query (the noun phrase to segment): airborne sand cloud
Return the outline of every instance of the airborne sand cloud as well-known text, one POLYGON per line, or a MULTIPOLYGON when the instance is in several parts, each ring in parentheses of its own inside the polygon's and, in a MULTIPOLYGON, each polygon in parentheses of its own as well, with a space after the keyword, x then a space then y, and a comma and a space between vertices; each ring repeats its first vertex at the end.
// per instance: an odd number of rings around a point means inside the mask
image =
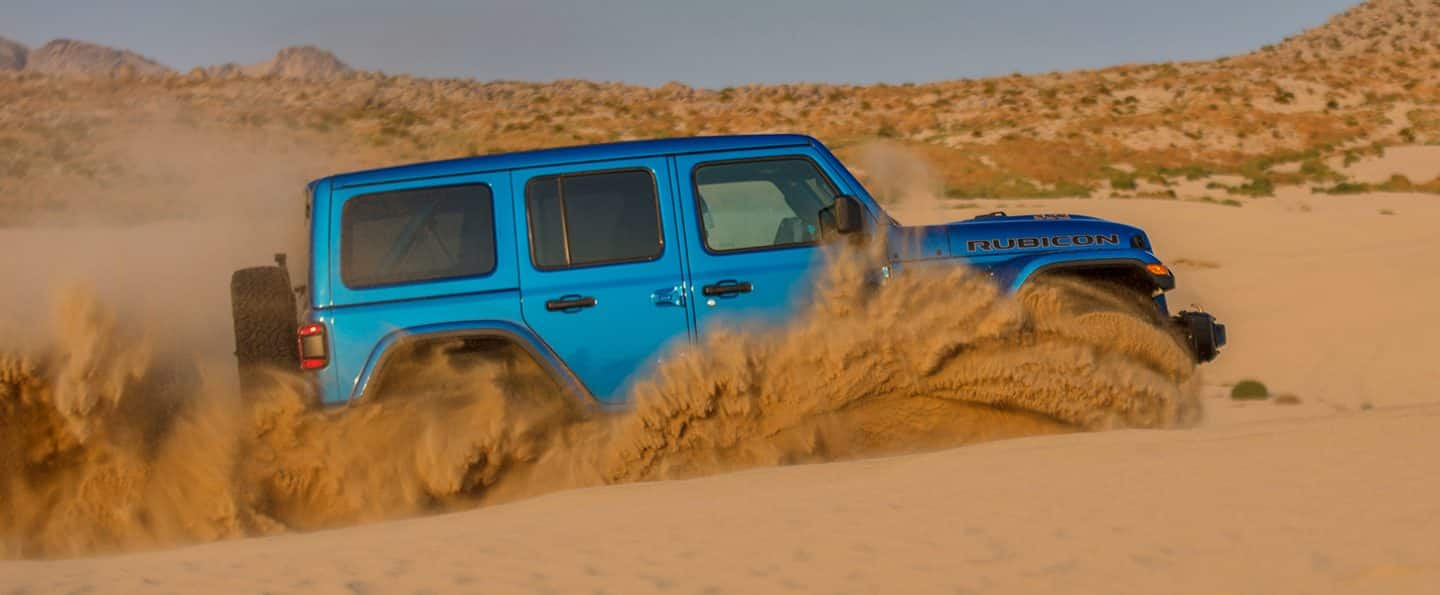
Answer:
POLYGON ((698 349, 682 349, 635 389, 633 411, 614 415, 591 412, 535 379, 533 369, 486 366, 459 368, 442 358, 414 369, 415 384, 342 410, 313 410, 302 383, 281 376, 266 397, 242 405, 221 378, 204 377, 182 352, 161 352, 152 341, 130 332, 92 296, 71 293, 56 308, 56 344, 46 352, 8 356, 2 396, 6 507, 0 520, 7 556, 65 556, 355 523, 444 510, 589 485, 698 476, 756 466, 825 461, 942 447, 1006 437, 1114 427, 1167 427, 1195 423, 1199 414, 1195 368, 1186 351, 1138 307, 1102 290, 1062 280, 1038 285, 1015 299, 1003 295, 982 275, 965 270, 906 273, 877 288, 865 260, 846 257, 832 264, 815 303, 783 328, 739 327, 712 333, 698 349))

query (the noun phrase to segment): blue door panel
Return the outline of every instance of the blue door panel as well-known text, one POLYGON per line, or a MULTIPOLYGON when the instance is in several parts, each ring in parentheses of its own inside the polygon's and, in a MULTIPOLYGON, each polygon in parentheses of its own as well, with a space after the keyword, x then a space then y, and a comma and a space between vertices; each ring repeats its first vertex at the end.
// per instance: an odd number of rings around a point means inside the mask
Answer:
POLYGON ((653 367, 670 343, 688 338, 690 323, 683 287, 682 253, 673 224, 675 210, 667 159, 657 157, 513 171, 516 232, 520 235, 519 260, 522 311, 526 322, 550 347, 599 401, 612 403, 625 399, 629 382, 653 367), (659 255, 652 260, 603 264, 556 269, 541 269, 529 251, 530 215, 524 189, 536 177, 643 169, 654 177, 661 227, 659 255), (546 304, 578 301, 594 301, 582 306, 556 309, 546 304))
POLYGON ((853 193, 847 177, 839 175, 831 161, 808 147, 781 148, 682 155, 675 157, 677 176, 677 194, 688 257, 687 285, 690 291, 697 333, 703 337, 706 326, 741 322, 780 323, 788 317, 797 303, 808 299, 814 287, 814 276, 823 266, 823 251, 816 245, 791 246, 740 252, 713 252, 706 247, 700 230, 702 225, 693 176, 696 168, 707 163, 785 157, 799 157, 813 161, 840 194, 853 193), (705 287, 721 287, 748 283, 748 291, 705 296, 705 287))

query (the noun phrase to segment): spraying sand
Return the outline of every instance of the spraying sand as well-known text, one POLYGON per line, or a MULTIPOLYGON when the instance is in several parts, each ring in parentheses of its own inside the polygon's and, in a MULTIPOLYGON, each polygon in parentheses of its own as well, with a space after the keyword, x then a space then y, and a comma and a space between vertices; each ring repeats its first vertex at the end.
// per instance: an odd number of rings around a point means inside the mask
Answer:
POLYGON ((5 554, 18 557, 67 556, 374 521, 599 484, 690 477, 757 466, 826 461, 950 446, 997 438, 1116 427, 1167 427, 1195 422, 1199 414, 1194 363, 1176 340, 1132 301, 1064 278, 1036 285, 1017 298, 1004 296, 986 277, 962 267, 901 275, 880 287, 868 281, 869 261, 846 254, 831 264, 814 302, 783 328, 744 327, 716 329, 698 349, 681 348, 633 392, 634 410, 613 416, 595 413, 519 373, 496 366, 458 368, 443 359, 420 365, 413 373, 428 387, 339 410, 317 410, 298 380, 278 377, 270 394, 244 405, 182 356, 166 355, 144 333, 130 330, 84 293, 71 293, 56 308, 56 347, 42 354, 6 356, 3 402, 6 507, 0 519, 5 554))

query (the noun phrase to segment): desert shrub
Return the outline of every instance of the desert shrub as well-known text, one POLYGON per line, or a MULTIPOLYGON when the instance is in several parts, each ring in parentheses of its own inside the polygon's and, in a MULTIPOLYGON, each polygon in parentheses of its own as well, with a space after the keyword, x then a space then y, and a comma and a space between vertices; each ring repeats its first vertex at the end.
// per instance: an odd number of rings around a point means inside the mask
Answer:
POLYGON ((1267 177, 1251 178, 1247 183, 1237 187, 1227 189, 1229 193, 1253 197, 1268 197, 1274 195, 1274 184, 1272 180, 1267 177))
POLYGON ((1337 174, 1324 162, 1318 159, 1309 159, 1301 163, 1300 173, 1307 178, 1316 179, 1325 179, 1337 176, 1337 174))
POLYGON ((1395 174, 1388 180, 1380 185, 1378 189, 1387 192, 1408 192, 1414 190, 1415 184, 1405 176, 1400 174, 1395 174))
POLYGON ((1281 87, 1277 86, 1274 90, 1273 100, 1277 103, 1282 104, 1290 104, 1294 102, 1296 98, 1295 94, 1281 87))
POLYGON ((1312 189, 1315 193, 1320 193, 1334 195, 1343 195, 1367 193, 1372 191, 1371 186, 1367 184, 1350 182, 1342 182, 1328 188, 1317 187, 1312 189))
POLYGON ((1246 379, 1239 382, 1232 387, 1231 394, 1231 398, 1235 400, 1263 400, 1269 398, 1269 392, 1267 387, 1262 383, 1256 380, 1250 380, 1246 379))
POLYGON ((1137 181, 1135 175, 1122 172, 1111 177, 1110 182, 1113 189, 1120 190, 1129 190, 1134 191, 1137 187, 1137 181))
POLYGON ((1185 165, 1178 167, 1160 168, 1159 173, 1166 176, 1182 176, 1191 181, 1200 180, 1215 173, 1206 167, 1201 165, 1185 165))

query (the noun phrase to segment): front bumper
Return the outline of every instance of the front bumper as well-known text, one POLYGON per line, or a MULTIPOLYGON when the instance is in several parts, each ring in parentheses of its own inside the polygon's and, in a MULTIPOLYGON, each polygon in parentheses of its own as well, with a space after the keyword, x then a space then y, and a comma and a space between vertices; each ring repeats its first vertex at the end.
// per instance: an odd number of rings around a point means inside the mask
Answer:
POLYGON ((1218 323, 1212 315, 1204 312, 1191 312, 1185 311, 1172 318, 1172 322, 1177 325, 1179 333, 1184 337, 1197 362, 1204 363, 1212 361, 1218 357, 1220 351, 1227 343, 1227 333, 1225 325, 1218 323))

